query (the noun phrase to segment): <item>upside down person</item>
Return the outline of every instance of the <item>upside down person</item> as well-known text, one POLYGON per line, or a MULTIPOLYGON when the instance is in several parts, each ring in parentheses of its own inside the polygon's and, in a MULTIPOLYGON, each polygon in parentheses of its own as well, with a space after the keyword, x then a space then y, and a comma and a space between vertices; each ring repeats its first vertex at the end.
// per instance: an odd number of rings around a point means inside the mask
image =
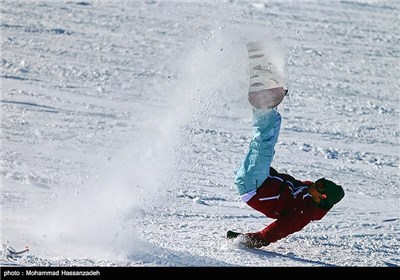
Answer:
POLYGON ((247 153, 236 173, 235 180, 235 187, 244 202, 254 209, 275 220, 270 224, 258 232, 237 233, 228 231, 227 238, 238 238, 239 242, 250 248, 258 248, 266 246, 302 229, 311 222, 322 219, 334 205, 344 197, 344 191, 342 187, 330 180, 323 178, 314 181, 301 181, 288 174, 280 173, 271 166, 275 151, 274 149, 279 135, 281 124, 281 117, 276 107, 268 109, 258 109, 253 107, 253 136, 247 153))

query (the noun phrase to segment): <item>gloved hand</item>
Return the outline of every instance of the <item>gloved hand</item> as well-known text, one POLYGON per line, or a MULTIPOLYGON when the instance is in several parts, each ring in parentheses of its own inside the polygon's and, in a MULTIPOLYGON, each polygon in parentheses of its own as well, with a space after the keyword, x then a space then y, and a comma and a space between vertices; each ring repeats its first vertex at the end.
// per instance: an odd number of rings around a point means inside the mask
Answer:
POLYGON ((265 241, 259 233, 244 233, 246 234, 241 234, 238 238, 239 242, 247 247, 252 248, 260 248, 264 246, 268 246, 270 243, 265 241))
POLYGON ((232 239, 237 238, 239 242, 249 248, 260 248, 264 246, 267 246, 271 243, 264 241, 260 233, 256 232, 257 233, 242 233, 230 231, 227 232, 227 237, 228 239, 232 239))

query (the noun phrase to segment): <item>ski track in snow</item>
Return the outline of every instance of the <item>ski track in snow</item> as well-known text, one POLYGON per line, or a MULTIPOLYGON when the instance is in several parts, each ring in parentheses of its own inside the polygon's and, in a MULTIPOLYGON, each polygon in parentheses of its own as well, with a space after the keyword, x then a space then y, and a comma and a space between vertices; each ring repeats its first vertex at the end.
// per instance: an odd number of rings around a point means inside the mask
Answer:
POLYGON ((400 266, 399 139, 400 7, 397 1, 377 2, 346 1, 312 2, 299 1, 235 2, 225 4, 146 1, 142 2, 82 1, 2 1, 1 41, 2 137, 1 160, 2 192, 2 241, 17 248, 30 244, 31 252, 18 261, 17 265, 40 266, 386 266, 400 266), (255 231, 271 221, 242 203, 233 187, 234 170, 238 167, 251 139, 251 110, 246 98, 248 86, 245 41, 261 38, 268 42, 278 40, 280 48, 274 50, 276 58, 284 62, 289 94, 279 107, 283 121, 273 166, 303 180, 315 180, 322 176, 344 185, 346 196, 325 218, 278 242, 259 250, 247 249, 224 238, 226 230, 255 231))

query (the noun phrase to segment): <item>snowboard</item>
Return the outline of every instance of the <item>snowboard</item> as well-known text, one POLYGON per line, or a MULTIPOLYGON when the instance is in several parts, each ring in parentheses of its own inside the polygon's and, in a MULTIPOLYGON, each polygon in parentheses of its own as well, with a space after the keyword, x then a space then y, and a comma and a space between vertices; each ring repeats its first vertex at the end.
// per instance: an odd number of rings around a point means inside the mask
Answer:
POLYGON ((249 58, 250 85, 248 95, 248 100, 252 106, 258 109, 268 109, 276 107, 280 104, 287 93, 287 89, 284 85, 283 78, 268 51, 263 42, 251 42, 246 45, 249 58))

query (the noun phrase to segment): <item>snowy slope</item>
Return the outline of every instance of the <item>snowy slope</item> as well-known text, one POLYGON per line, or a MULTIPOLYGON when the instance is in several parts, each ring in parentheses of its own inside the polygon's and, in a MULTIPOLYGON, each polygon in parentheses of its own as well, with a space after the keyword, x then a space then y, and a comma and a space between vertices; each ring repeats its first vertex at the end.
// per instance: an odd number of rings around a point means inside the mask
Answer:
POLYGON ((1 5, 1 114, 2 242, 17 248, 30 245, 30 253, 19 261, 19 265, 66 266, 399 266, 400 237, 399 138, 400 134, 399 101, 400 45, 399 18, 400 6, 397 1, 309 1, 206 2, 202 3, 158 1, 4 1, 1 5), (233 187, 234 172, 247 149, 251 136, 251 109, 247 101, 248 77, 246 43, 251 40, 262 40, 270 44, 274 57, 284 72, 290 93, 278 108, 284 118, 273 166, 300 179, 313 180, 323 176, 344 185, 346 196, 323 220, 311 224, 299 232, 259 250, 247 249, 224 239, 226 230, 255 231, 272 221, 242 203, 233 187))

